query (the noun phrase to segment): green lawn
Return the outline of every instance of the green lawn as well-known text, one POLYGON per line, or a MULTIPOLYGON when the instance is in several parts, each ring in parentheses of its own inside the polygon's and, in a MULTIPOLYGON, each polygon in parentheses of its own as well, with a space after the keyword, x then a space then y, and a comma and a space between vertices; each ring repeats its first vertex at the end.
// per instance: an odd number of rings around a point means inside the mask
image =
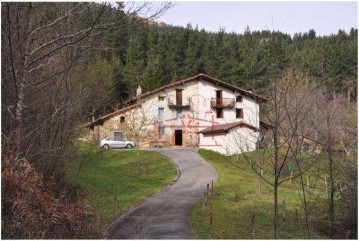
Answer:
MULTIPOLYGON (((202 214, 202 201, 198 202, 195 207, 190 218, 190 224, 199 239, 248 239, 252 237, 252 228, 251 221, 254 214, 254 239, 273 239, 273 200, 272 189, 268 184, 264 184, 262 195, 260 198, 257 193, 259 183, 258 178, 244 161, 239 166, 240 168, 235 167, 230 163, 228 158, 214 152, 203 150, 199 150, 200 155, 211 164, 212 164, 219 174, 219 180, 214 186, 214 194, 209 201, 209 205, 205 206, 205 212, 202 214), (213 214, 213 223, 211 228, 210 224, 210 206, 212 206, 213 214)), ((288 183, 280 187, 279 196, 279 238, 284 239, 305 239, 308 237, 303 222, 303 214, 297 189, 294 184, 288 183), (296 216, 296 209, 298 214, 298 223, 296 216), (283 200, 285 200, 285 204, 283 206, 283 200), (285 215, 283 219, 283 212, 285 215)), ((326 238, 311 231, 311 238, 320 239, 326 238)))
POLYGON ((125 212, 129 209, 139 204, 156 193, 165 186, 173 181, 177 174, 175 166, 164 156, 156 152, 146 151, 141 151, 138 157, 135 150, 103 150, 84 142, 79 142, 79 158, 67 165, 67 172, 71 183, 79 185, 85 190, 85 204, 90 204, 93 209, 101 218, 102 225, 107 224, 114 218, 125 212), (138 160, 143 160, 147 161, 142 165, 142 175, 138 171, 138 160), (78 174, 78 169, 82 162, 82 168, 78 174))

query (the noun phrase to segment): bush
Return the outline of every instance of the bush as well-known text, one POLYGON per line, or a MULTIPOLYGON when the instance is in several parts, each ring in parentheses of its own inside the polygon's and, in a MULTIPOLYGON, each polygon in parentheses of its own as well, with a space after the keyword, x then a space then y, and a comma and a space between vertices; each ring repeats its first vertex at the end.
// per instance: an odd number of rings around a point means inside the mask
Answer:
POLYGON ((62 198, 56 199, 50 188, 51 184, 44 185, 42 178, 28 161, 24 159, 19 159, 13 156, 8 156, 2 155, 2 215, 1 219, 2 223, 2 239, 64 239, 95 238, 99 236, 94 227, 96 218, 92 213, 89 206, 86 211, 75 203, 69 202, 62 198))

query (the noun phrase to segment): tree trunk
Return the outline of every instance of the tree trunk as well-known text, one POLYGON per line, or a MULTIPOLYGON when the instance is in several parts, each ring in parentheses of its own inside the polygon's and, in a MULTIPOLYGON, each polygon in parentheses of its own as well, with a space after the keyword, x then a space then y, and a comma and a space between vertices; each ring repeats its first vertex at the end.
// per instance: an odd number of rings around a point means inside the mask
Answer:
POLYGON ((351 100, 351 93, 350 86, 348 86, 347 92, 347 96, 348 106, 350 104, 351 100))
POLYGON ((274 184, 274 239, 277 239, 278 237, 278 184, 278 180, 276 180, 274 184))
POLYGON ((306 226, 308 235, 308 239, 312 238, 311 237, 309 223, 308 214, 308 210, 306 196, 304 180, 301 168, 300 167, 298 162, 297 160, 297 164, 300 174, 301 186, 303 197, 303 206, 305 217, 306 226))
POLYGON ((329 146, 328 150, 329 168, 329 179, 330 187, 329 206, 330 221, 331 229, 331 233, 330 231, 331 238, 333 238, 334 232, 334 212, 335 214, 334 205, 334 194, 335 190, 334 183, 334 175, 333 160, 332 153, 330 145, 329 146))
POLYGON ((15 117, 16 123, 14 131, 15 131, 14 141, 15 147, 15 152, 18 157, 19 157, 21 150, 22 132, 22 128, 23 120, 22 116, 24 104, 24 84, 22 81, 18 90, 18 97, 16 103, 16 108, 15 117))

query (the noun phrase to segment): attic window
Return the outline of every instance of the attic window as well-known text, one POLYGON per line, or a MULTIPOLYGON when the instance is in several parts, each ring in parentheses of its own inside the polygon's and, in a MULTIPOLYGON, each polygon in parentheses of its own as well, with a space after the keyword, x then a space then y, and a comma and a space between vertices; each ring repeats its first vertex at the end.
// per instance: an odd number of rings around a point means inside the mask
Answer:
POLYGON ((160 101, 164 101, 164 97, 163 96, 159 96, 158 99, 160 101))
POLYGON ((125 121, 125 116, 121 116, 120 119, 120 123, 124 123, 125 121))
POLYGON ((236 98, 236 102, 243 102, 243 96, 237 96, 236 98))

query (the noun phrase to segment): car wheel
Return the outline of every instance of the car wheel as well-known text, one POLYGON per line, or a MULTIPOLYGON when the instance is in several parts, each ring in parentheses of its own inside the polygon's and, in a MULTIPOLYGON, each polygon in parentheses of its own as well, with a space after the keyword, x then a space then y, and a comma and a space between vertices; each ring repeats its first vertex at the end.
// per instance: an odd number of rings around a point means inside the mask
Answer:
POLYGON ((103 147, 105 149, 109 149, 111 147, 107 144, 104 144, 103 147))
POLYGON ((134 147, 130 144, 127 144, 126 147, 128 149, 132 149, 134 147))

